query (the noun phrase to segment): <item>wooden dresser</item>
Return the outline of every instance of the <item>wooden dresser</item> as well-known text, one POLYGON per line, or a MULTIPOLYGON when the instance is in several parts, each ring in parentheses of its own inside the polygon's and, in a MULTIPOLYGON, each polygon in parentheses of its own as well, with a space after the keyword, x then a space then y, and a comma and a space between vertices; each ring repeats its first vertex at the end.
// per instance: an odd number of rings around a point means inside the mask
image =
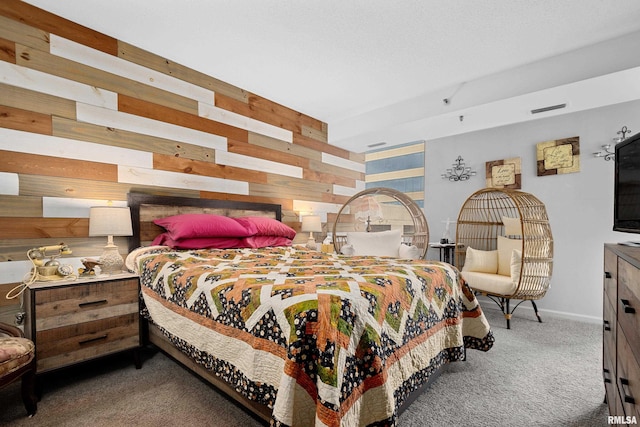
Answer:
POLYGON ((610 415, 640 417, 640 249, 616 244, 606 244, 604 254, 603 342, 603 374, 605 386, 606 398, 609 408, 610 415))
POLYGON ((140 366, 138 351, 140 344, 138 294, 139 296, 139 281, 136 275, 125 273, 116 275, 71 281, 67 280, 33 283, 25 295, 26 321, 24 334, 35 342, 37 365, 37 374, 120 351, 134 349, 136 367, 140 366))

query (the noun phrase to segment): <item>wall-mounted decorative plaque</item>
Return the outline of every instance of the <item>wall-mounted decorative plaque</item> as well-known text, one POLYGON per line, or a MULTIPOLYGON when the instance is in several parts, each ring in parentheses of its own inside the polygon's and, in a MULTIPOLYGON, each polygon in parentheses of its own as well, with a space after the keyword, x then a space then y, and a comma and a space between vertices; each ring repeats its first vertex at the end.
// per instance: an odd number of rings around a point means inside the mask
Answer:
POLYGON ((537 170, 537 175, 542 176, 580 172, 579 149, 579 136, 542 142, 537 144, 536 148, 537 170))
POLYGON ((513 158, 486 162, 486 186, 493 188, 521 189, 521 160, 518 156, 517 158, 513 158))

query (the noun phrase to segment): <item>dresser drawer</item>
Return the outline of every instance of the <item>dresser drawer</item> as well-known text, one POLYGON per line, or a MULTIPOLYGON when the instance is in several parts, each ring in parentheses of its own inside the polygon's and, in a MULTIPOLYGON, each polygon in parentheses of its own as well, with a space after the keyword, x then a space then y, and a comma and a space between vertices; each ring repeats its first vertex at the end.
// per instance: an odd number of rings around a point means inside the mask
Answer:
POLYGON ((609 250, 605 248, 604 255, 604 292, 609 298, 613 302, 617 301, 617 278, 618 258, 616 254, 609 250))
POLYGON ((629 342, 622 329, 619 329, 617 347, 618 354, 617 359, 617 385, 625 415, 630 416, 640 417, 640 366, 634 356, 629 342))
MULTIPOLYGON (((618 288, 617 319, 627 339, 634 343, 640 343, 640 294, 640 285, 640 271, 624 260, 619 258, 618 267, 618 288)), ((634 357, 640 361, 640 346, 634 345, 632 349, 634 357)))
POLYGON ((603 325, 603 376, 605 384, 606 393, 608 401, 615 401, 615 396, 611 393, 617 393, 616 386, 616 380, 617 376, 616 367, 616 333, 617 329, 616 314, 614 306, 605 293, 604 298, 603 325))

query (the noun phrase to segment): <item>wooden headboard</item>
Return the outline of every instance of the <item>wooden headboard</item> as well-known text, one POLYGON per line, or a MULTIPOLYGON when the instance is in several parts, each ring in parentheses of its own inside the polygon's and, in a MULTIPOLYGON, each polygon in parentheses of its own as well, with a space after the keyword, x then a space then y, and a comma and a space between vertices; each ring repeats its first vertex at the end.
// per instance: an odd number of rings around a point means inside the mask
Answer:
POLYGON ((281 205, 275 204, 244 202, 224 200, 189 198, 170 196, 160 196, 141 193, 128 193, 128 205, 131 211, 133 231, 133 236, 129 241, 129 251, 141 246, 150 244, 156 236, 165 230, 154 224, 152 219, 187 213, 207 213, 231 217, 248 216, 264 216, 276 219, 280 221, 282 217, 281 205))

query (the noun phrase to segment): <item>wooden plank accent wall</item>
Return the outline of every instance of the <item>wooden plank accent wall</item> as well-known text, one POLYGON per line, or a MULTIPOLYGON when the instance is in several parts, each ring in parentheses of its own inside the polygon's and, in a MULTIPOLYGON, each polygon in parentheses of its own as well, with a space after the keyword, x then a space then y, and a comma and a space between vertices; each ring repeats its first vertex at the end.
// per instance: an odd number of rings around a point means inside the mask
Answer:
MULTIPOLYGON (((348 198, 365 187, 364 154, 353 153, 327 144, 328 124, 237 87, 18 0, 0 1, 0 284, 20 281, 27 268, 17 275, 14 261, 26 261, 25 252, 32 247, 65 242, 72 247, 74 257, 99 256, 105 239, 88 237, 88 206, 125 202, 128 191, 168 195, 276 203, 283 205, 283 221, 298 230, 300 216, 312 213, 325 217, 336 213, 348 198)), ((126 251, 126 238, 117 238, 120 249, 126 251)), ((307 241, 301 233, 297 242, 307 241)))

